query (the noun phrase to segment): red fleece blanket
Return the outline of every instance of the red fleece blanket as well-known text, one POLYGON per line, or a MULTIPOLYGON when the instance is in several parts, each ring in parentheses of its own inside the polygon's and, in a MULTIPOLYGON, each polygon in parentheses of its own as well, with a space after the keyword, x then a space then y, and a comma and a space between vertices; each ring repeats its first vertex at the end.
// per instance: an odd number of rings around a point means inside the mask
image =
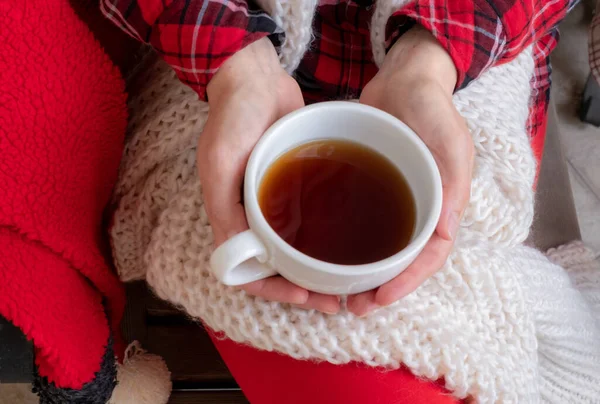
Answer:
POLYGON ((117 71, 87 28, 76 16, 66 0, 30 0, 26 1, 0 1, 0 161, 0 313, 22 329, 34 342, 39 373, 57 386, 79 389, 99 371, 110 333, 118 340, 118 327, 124 308, 124 292, 102 253, 102 213, 109 199, 121 156, 126 120, 124 84, 117 71))

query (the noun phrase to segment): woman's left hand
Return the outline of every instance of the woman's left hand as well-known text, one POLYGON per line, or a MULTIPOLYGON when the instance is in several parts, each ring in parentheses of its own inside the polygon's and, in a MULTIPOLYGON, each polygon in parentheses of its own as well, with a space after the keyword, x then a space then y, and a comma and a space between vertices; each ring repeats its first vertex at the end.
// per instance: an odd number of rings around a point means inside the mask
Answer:
POLYGON ((365 87, 360 98, 360 102, 383 110, 395 116, 412 128, 430 149, 440 169, 443 188, 443 202, 441 216, 435 232, 422 252, 408 268, 395 278, 377 289, 348 297, 348 309, 357 315, 364 315, 379 307, 389 305, 409 294, 444 265, 451 251, 463 213, 469 201, 471 176, 474 154, 472 139, 464 121, 452 103, 452 94, 456 84, 456 70, 451 58, 432 35, 420 26, 416 26, 400 38, 386 56, 383 66, 377 74, 365 87))

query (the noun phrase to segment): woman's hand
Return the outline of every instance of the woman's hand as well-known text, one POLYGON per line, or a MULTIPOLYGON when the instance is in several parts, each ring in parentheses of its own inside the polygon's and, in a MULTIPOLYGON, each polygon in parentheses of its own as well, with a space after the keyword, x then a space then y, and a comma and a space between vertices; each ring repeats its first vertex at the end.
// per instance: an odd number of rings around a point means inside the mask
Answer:
MULTIPOLYGON (((199 139, 197 154, 197 164, 204 194, 206 211, 214 233, 216 245, 220 245, 234 235, 248 229, 244 208, 242 204, 242 186, 245 170, 250 153, 267 128, 280 117, 304 105, 302 94, 296 82, 281 68, 273 44, 265 38, 250 45, 237 53, 224 63, 208 85, 207 91, 210 108, 208 120, 199 139)), ((246 292, 270 300, 294 304, 301 307, 332 313, 339 311, 338 297, 315 294, 297 286, 280 277, 272 277, 241 286, 246 292)))
POLYGON ((435 232, 422 252, 408 268, 394 279, 375 290, 348 297, 348 309, 358 315, 363 315, 381 306, 387 306, 412 292, 428 278, 443 266, 451 251, 459 226, 460 221, 469 199, 474 150, 471 137, 464 121, 452 104, 452 95, 456 82, 456 69, 449 55, 429 32, 418 25, 402 36, 388 53, 381 69, 363 90, 360 102, 373 106, 392 114, 412 128, 430 149, 440 169, 443 188, 443 203, 441 216, 435 232))

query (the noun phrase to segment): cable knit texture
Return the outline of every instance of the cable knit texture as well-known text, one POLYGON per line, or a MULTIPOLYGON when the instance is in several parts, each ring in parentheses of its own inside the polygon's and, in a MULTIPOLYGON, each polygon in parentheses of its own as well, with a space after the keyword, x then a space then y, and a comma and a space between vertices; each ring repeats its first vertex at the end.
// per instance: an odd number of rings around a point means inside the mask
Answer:
POLYGON ((279 51, 279 56, 282 67, 289 73, 293 73, 300 63, 305 52, 308 48, 312 39, 312 22, 318 1, 316 0, 304 0, 300 1, 292 0, 257 0, 256 2, 267 12, 271 15, 277 25, 283 29, 285 33, 285 38, 279 51))
POLYGON ((371 42, 374 62, 380 67, 383 63, 386 53, 385 33, 386 23, 395 11, 410 3, 410 0, 379 0, 373 14, 371 28, 371 42))
MULTIPOLYGON (((592 307, 598 308, 600 271, 588 250, 579 243, 549 252, 553 263, 540 253, 521 245, 528 233, 533 217, 533 187, 535 163, 525 130, 533 62, 530 50, 511 63, 495 67, 454 97, 455 105, 467 121, 476 149, 471 197, 454 250, 445 266, 412 294, 398 302, 360 319, 345 310, 333 316, 259 299, 219 283, 210 273, 207 265, 212 251, 213 237, 203 205, 202 190, 195 166, 196 144, 207 117, 208 106, 177 80, 174 73, 161 61, 146 72, 145 87, 131 102, 129 136, 115 197, 115 211, 111 234, 116 265, 123 280, 146 278, 156 293, 235 341, 302 359, 320 360, 338 364, 356 361, 392 369, 405 365, 416 375, 433 380, 444 378, 446 387, 458 398, 472 396, 481 402, 529 403, 542 401, 560 403, 600 402, 600 343, 599 318, 592 316, 592 307)), ((380 3, 373 19, 373 49, 384 49, 381 33, 387 17, 401 1, 380 3)), ((285 24, 303 32, 293 19, 285 24)), ((288 31, 285 39, 295 43, 288 31)), ((294 59, 304 51, 296 49, 294 59)), ((312 16, 297 21, 310 22, 312 16)), ((292 13, 281 18, 298 17, 292 13)))

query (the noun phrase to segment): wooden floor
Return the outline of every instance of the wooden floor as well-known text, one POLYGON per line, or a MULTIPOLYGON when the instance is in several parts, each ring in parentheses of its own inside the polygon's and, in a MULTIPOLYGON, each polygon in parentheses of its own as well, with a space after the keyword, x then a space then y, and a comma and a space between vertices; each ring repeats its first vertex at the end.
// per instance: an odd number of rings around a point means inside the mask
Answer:
POLYGON ((179 391, 174 393, 173 391, 169 404, 213 404, 217 403, 232 404, 247 404, 248 402, 241 392, 201 392, 203 393, 193 392, 179 391))
POLYGON ((213 345, 208 334, 200 324, 192 320, 182 312, 155 297, 148 289, 144 281, 127 285, 127 305, 123 326, 124 336, 128 342, 139 340, 145 349, 164 358, 172 374, 173 393, 169 404, 221 403, 234 404, 247 404, 248 402, 243 395, 213 345))

